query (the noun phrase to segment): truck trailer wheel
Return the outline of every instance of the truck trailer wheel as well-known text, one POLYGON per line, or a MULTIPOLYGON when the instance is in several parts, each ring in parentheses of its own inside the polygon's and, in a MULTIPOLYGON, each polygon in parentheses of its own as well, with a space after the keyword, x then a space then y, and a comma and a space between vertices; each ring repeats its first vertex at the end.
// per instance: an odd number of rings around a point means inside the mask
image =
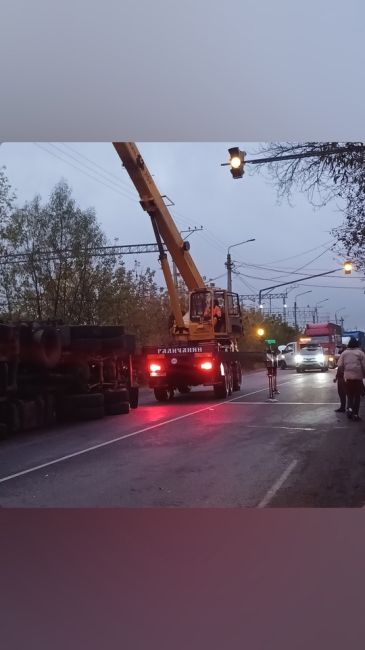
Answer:
POLYGON ((106 390, 104 394, 104 399, 106 405, 114 404, 129 401, 129 393, 128 389, 124 388, 120 388, 118 389, 114 389, 106 390))
POLYGON ((129 413, 130 407, 129 402, 126 401, 122 402, 124 401, 120 402, 112 403, 106 405, 105 408, 105 414, 108 415, 114 415, 125 414, 129 413))
POLYGON ((105 413, 104 406, 96 406, 92 407, 81 407, 75 410, 72 415, 72 419, 79 421, 85 421, 89 420, 100 419, 104 417, 105 413))
POLYGON ((104 395, 101 393, 88 393, 84 394, 65 395, 59 402, 57 410, 58 418, 62 421, 70 421, 78 419, 85 420, 104 416, 104 395))
POLYGON ((137 387, 130 387, 129 392, 129 401, 130 407, 135 410, 138 406, 139 402, 139 388, 137 387))

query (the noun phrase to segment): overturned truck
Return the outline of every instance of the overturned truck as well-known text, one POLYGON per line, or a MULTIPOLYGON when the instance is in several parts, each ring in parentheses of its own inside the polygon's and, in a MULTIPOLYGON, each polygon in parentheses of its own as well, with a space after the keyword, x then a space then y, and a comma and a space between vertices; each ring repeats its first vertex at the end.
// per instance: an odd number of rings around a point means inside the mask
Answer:
POLYGON ((108 415, 127 413, 138 406, 138 392, 137 373, 134 364, 136 342, 134 335, 126 334, 122 326, 66 325, 54 322, 23 321, 11 323, 0 323, 0 437, 27 430, 50 426, 56 422, 96 419, 108 415))

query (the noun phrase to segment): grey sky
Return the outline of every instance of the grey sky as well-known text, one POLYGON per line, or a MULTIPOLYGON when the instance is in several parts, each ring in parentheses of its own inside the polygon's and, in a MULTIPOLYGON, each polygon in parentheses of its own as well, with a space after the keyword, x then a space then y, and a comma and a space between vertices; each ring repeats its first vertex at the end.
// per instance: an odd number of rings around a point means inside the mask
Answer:
MULTIPOLYGON (((246 173, 241 180, 233 180, 227 167, 221 167, 219 163, 227 161, 227 148, 237 144, 249 154, 257 148, 256 144, 236 142, 212 143, 139 143, 139 148, 162 194, 166 194, 175 204, 171 211, 179 229, 203 225, 204 231, 190 236, 191 252, 201 273, 209 278, 223 275, 215 284, 226 286, 225 263, 228 245, 253 237, 257 240, 233 249, 232 256, 240 266, 235 268, 244 275, 234 276, 233 289, 242 294, 258 293, 259 288, 296 278, 288 272, 307 264, 302 270, 304 276, 329 270, 339 265, 340 259, 331 250, 310 262, 332 244, 329 230, 341 223, 343 217, 334 203, 315 212, 304 196, 297 192, 290 207, 285 201, 278 205, 275 188, 262 177, 246 173), (267 266, 278 271, 259 269, 251 265, 267 266)), ((0 165, 5 165, 10 182, 16 190, 20 205, 39 193, 45 201, 54 186, 63 176, 71 186, 75 200, 84 208, 94 205, 98 219, 111 242, 117 237, 119 244, 154 242, 149 216, 141 210, 136 192, 111 143, 52 143, 6 143, 0 147, 0 165)), ((288 295, 288 307, 292 309, 294 296, 312 287, 312 292, 298 299, 300 308, 324 300, 319 313, 323 319, 329 317, 334 320, 336 309, 345 319, 345 327, 365 328, 364 307, 364 287, 356 272, 350 277, 337 273, 330 276, 301 283, 288 295)), ((128 267, 133 266, 135 258, 144 267, 158 268, 157 255, 125 256, 128 267)), ((281 300, 272 304, 273 309, 282 307, 281 300)), ((162 274, 158 272, 158 283, 163 284, 162 274)))

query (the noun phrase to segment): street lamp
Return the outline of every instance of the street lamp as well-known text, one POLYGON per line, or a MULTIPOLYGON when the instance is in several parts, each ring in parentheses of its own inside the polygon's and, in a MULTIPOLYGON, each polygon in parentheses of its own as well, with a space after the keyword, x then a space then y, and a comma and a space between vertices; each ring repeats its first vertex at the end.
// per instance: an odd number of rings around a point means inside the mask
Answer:
POLYGON ((296 301, 298 297, 306 294, 312 292, 312 290, 307 290, 307 291, 297 294, 294 299, 294 323, 296 329, 297 327, 297 303, 296 301))
POLYGON ((317 322, 318 324, 318 310, 317 305, 318 305, 326 301, 328 301, 328 298, 322 300, 317 302, 315 305, 315 307, 313 313, 313 323, 317 322))
POLYGON ((227 256, 226 266, 227 268, 227 289, 230 293, 232 290, 232 272, 233 266, 231 257, 230 253, 230 249, 237 246, 250 242, 255 241, 255 237, 250 239, 246 240, 232 245, 228 247, 227 256))

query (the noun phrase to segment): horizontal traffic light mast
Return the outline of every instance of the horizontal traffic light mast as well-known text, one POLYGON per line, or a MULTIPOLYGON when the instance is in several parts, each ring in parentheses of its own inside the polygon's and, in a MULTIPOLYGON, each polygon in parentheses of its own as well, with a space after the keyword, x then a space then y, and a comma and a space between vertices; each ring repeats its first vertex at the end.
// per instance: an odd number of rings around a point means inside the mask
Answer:
POLYGON ((365 150, 365 146, 363 145, 348 145, 345 147, 340 148, 336 147, 333 148, 313 150, 309 152, 305 152, 294 154, 287 154, 276 156, 246 160, 246 152, 240 150, 239 147, 233 147, 229 149, 230 159, 228 163, 221 163, 221 166, 230 166, 230 170, 233 178, 242 178, 245 164, 268 164, 268 163, 305 158, 316 157, 325 157, 329 155, 334 155, 344 153, 352 153, 357 151, 362 152, 365 150))
MULTIPOLYGON (((328 275, 339 271, 344 269, 345 274, 351 274, 352 270, 352 263, 349 261, 345 261, 342 268, 338 268, 325 272, 308 276, 295 280, 295 284, 309 279, 328 275)), ((290 281, 274 285, 264 288, 259 291, 259 308, 262 308, 261 300, 263 292, 271 290, 279 287, 288 285, 293 283, 293 280, 290 281)))

